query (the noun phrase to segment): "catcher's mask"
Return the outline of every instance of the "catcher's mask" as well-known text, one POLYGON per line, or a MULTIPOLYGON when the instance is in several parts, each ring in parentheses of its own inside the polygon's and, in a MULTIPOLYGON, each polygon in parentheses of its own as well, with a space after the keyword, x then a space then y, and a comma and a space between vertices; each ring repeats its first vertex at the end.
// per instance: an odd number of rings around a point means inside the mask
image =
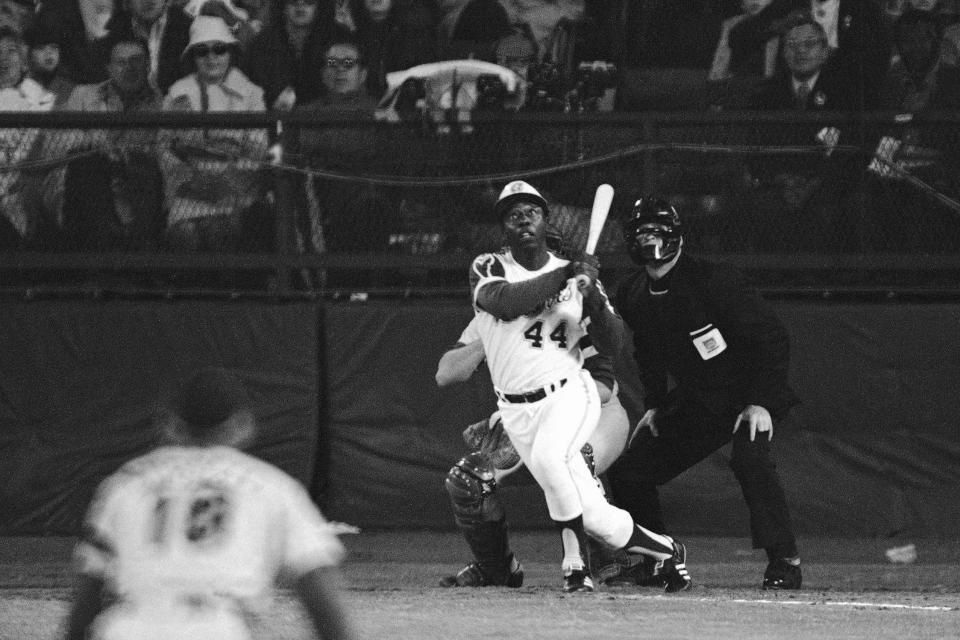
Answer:
POLYGON ((657 196, 645 196, 637 200, 629 217, 623 225, 626 246, 631 259, 640 266, 656 266, 670 261, 676 256, 682 243, 682 225, 676 209, 664 198, 657 196))
POLYGON ((549 223, 546 228, 546 240, 547 248, 559 257, 564 258, 568 258, 569 257, 566 252, 566 244, 562 234, 559 229, 549 223))

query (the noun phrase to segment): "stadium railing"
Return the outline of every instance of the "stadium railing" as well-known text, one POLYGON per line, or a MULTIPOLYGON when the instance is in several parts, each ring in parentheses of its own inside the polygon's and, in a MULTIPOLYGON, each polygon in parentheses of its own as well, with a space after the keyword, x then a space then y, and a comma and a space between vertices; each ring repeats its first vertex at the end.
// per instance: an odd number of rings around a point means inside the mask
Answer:
POLYGON ((0 242, 0 290, 12 295, 223 295, 234 296, 463 295, 470 258, 499 246, 499 228, 491 213, 496 194, 507 181, 520 178, 535 184, 551 201, 551 220, 572 252, 583 246, 594 187, 605 182, 617 188, 613 211, 598 250, 605 272, 627 269, 618 222, 640 195, 655 192, 669 197, 682 213, 689 249, 739 264, 768 292, 797 295, 956 296, 960 288, 960 114, 833 113, 819 114, 731 112, 545 114, 449 113, 427 118, 416 113, 391 123, 348 115, 285 114, 55 113, 0 115, 0 148, 7 160, 0 168, 0 201, 5 225, 0 242), (172 234, 173 222, 192 221, 193 244, 172 234), (235 142, 255 132, 263 143, 255 147, 235 142), (218 232, 207 227, 218 216, 231 221, 218 232))

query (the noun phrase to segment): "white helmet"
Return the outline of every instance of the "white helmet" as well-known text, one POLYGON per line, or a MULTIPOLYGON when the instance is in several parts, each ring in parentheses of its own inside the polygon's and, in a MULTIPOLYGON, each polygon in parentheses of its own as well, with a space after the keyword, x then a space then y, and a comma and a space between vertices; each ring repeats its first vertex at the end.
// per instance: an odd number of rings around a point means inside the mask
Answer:
POLYGON ((548 206, 544 197, 533 187, 520 179, 507 184, 502 190, 495 206, 495 212, 499 220, 502 220, 503 214, 510 205, 517 201, 526 201, 534 203, 542 208, 545 216, 548 214, 548 206))

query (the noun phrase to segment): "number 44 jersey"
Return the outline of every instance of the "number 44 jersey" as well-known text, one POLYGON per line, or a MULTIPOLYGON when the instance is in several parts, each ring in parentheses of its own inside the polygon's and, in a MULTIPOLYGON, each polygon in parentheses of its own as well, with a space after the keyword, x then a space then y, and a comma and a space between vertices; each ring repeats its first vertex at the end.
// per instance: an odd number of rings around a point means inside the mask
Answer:
POLYGON ((337 565, 345 552, 333 526, 324 519, 302 486, 289 475, 265 462, 230 447, 164 447, 129 462, 101 484, 88 511, 83 536, 76 551, 80 572, 103 579, 116 604, 113 616, 157 617, 155 624, 205 615, 204 611, 219 614, 227 612, 256 614, 281 574, 294 578, 316 568, 337 565))
POLYGON ((518 264, 508 250, 501 253, 491 253, 478 256, 473 262, 470 275, 473 297, 477 312, 476 323, 477 334, 482 341, 493 384, 500 391, 506 393, 521 393, 542 387, 558 380, 577 376, 582 366, 581 340, 586 334, 582 295, 573 278, 552 298, 532 308, 524 315, 512 320, 500 320, 477 305, 478 295, 481 288, 493 282, 502 281, 513 283, 531 279, 566 265, 570 262, 551 253, 548 261, 541 269, 530 271, 518 264))

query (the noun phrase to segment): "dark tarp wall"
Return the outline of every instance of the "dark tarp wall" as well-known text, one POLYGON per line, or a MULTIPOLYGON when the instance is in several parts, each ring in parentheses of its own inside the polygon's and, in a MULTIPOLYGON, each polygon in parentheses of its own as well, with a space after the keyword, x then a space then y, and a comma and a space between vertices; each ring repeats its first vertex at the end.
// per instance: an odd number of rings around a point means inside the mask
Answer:
MULTIPOLYGON (((433 378, 438 359, 472 317, 467 301, 424 301, 351 303, 153 302, 3 302, 0 311, 0 533, 73 533, 96 481, 153 444, 152 409, 163 386, 201 364, 220 364, 237 370, 246 382, 263 428, 254 452, 321 490, 317 496, 329 517, 368 528, 453 527, 442 479, 464 448, 460 434, 465 424, 486 417, 495 405, 484 366, 468 384, 438 391, 433 378)), ((774 448, 800 533, 828 535, 953 535, 960 524, 960 436, 955 425, 960 411, 960 304, 854 304, 776 301, 776 307, 793 337, 792 381, 804 401, 787 423, 778 426, 774 448)), ((747 517, 724 449, 667 485, 662 492, 669 523, 676 532, 747 536, 747 517)), ((515 527, 540 527, 548 523, 540 490, 531 486, 505 489, 509 518, 515 527)), ((622 397, 635 419, 640 412, 639 391, 628 357, 621 362, 622 397)))
MULTIPOLYGON (((804 402, 775 433, 775 450, 799 533, 835 535, 953 535, 960 524, 960 502, 955 498, 960 481, 960 437, 956 425, 960 410, 960 304, 853 304, 776 301, 775 306, 793 338, 792 382, 804 402)), ((325 502, 329 516, 366 527, 453 527, 442 478, 464 448, 458 436, 463 426, 488 414, 495 407, 485 368, 467 385, 439 392, 432 381, 437 361, 472 316, 467 303, 414 302, 401 304, 334 304, 327 307, 330 433, 329 489, 325 502)), ((678 532, 747 535, 747 514, 730 468, 728 446, 662 489, 669 524, 678 532)), ((544 526, 549 522, 537 488, 506 489, 509 519, 517 527, 544 526)), ((628 358, 621 363, 622 397, 635 419, 640 409, 638 385, 628 358)))
POLYGON ((309 484, 314 464, 318 427, 317 306, 312 304, 267 305, 238 302, 4 302, 0 310, 0 533, 74 533, 96 483, 129 458, 148 450, 155 442, 154 418, 159 399, 172 382, 179 380, 196 367, 211 364, 236 370, 245 383, 263 429, 252 451, 309 484))

